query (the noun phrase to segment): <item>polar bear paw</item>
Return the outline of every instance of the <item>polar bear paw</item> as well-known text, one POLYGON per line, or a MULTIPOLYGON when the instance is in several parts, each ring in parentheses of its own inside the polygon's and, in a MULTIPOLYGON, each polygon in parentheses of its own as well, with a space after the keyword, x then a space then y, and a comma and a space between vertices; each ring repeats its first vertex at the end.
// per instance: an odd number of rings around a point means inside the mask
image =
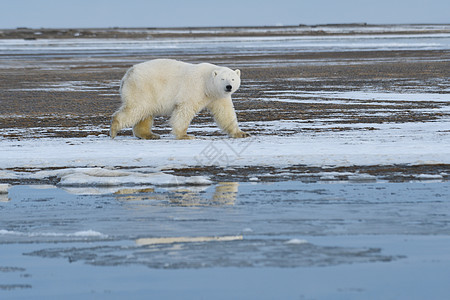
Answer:
POLYGON ((184 134, 186 135, 177 136, 176 139, 179 140, 190 140, 195 139, 195 136, 191 135, 184 134))
POLYGON ((232 138, 244 138, 252 136, 248 133, 243 131, 240 131, 236 133, 231 135, 232 138))
POLYGON ((135 133, 135 136, 141 139, 152 140, 160 139, 160 135, 156 134, 149 132, 151 133, 141 133, 139 134, 135 133))

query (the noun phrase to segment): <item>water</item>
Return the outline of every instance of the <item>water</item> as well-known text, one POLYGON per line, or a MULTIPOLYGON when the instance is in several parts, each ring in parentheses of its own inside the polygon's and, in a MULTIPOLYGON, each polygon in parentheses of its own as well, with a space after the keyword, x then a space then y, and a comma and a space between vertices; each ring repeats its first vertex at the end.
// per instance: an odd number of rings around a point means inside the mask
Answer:
POLYGON ((450 35, 446 33, 441 34, 393 35, 323 36, 293 36, 255 37, 230 37, 184 38, 160 38, 145 40, 111 39, 60 39, 55 40, 43 39, 31 41, 25 40, 0 40, 0 55, 4 58, 19 57, 25 55, 32 57, 32 55, 58 57, 71 57, 122 56, 149 55, 164 56, 169 53, 173 55, 182 55, 221 56, 225 53, 236 55, 280 55, 301 52, 348 51, 431 50, 445 50, 450 48, 450 35))
POLYGON ((355 299, 387 296, 401 299, 444 298, 450 291, 447 282, 450 263, 450 186, 449 182, 361 183, 304 183, 289 181, 273 183, 220 183, 208 187, 146 188, 126 188, 113 194, 92 195, 87 189, 63 189, 50 186, 14 186, 0 204, 0 296, 26 298, 32 295, 37 299, 52 297, 77 298, 107 297, 113 299, 132 294, 134 298, 165 297, 189 299, 208 298, 258 298, 355 299), (411 285, 411 289, 402 289, 401 285, 411 285))

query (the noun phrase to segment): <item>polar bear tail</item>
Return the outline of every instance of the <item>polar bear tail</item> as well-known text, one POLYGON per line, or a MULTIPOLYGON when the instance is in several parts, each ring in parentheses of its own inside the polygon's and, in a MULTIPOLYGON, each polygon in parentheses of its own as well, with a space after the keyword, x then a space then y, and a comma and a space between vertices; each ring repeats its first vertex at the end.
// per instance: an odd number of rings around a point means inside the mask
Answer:
POLYGON ((126 127, 133 126, 137 123, 142 120, 146 118, 146 112, 139 107, 129 103, 134 103, 133 88, 135 91, 132 75, 134 71, 134 67, 131 67, 122 78, 119 91, 120 91, 122 103, 121 107, 113 114, 111 126, 110 130, 110 134, 111 138, 115 138, 118 132, 122 129, 126 127))
MULTIPOLYGON (((129 68, 123 77, 121 81, 119 90, 120 94, 122 94, 125 83, 126 83, 133 72, 134 67, 130 67, 132 68, 129 68)), ((123 98, 122 100, 124 100, 123 98)))

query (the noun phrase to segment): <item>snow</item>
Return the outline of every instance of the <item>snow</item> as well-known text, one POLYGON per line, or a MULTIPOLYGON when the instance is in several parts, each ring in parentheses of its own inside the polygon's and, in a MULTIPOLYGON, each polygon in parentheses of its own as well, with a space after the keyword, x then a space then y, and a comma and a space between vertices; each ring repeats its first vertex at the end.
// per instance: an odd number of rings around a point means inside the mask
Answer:
POLYGON ((350 181, 376 181, 377 177, 369 174, 356 174, 354 175, 347 176, 350 181))
MULTIPOLYGON (((446 102, 450 101, 450 98, 448 94, 431 93, 393 93, 368 91, 368 92, 363 91, 331 92, 323 91, 319 92, 315 91, 314 92, 300 91, 278 91, 274 90, 265 93, 276 93, 278 97, 262 98, 258 100, 264 100, 288 102, 315 103, 318 99, 310 100, 314 98, 341 100, 358 100, 359 102, 364 101, 376 100, 378 104, 387 104, 383 102, 378 101, 385 101, 394 104, 397 102, 415 102, 419 101, 434 102, 446 102), (279 96, 288 97, 296 97, 307 98, 305 99, 292 99, 278 98, 279 96)), ((341 101, 337 101, 334 103, 342 103, 341 101)), ((328 100, 327 103, 331 103, 328 100)))
MULTIPOLYGON (((3 169, 0 174, 1 178, 31 178, 38 179, 56 177, 60 179, 60 186, 109 186, 132 185, 202 185, 211 183, 207 177, 183 177, 165 173, 166 169, 196 166, 220 166, 227 167, 264 166, 283 167, 291 165, 301 165, 325 167, 332 166, 379 165, 402 164, 416 165, 421 164, 450 164, 450 141, 447 121, 436 122, 392 124, 371 124, 376 130, 360 130, 364 124, 353 124, 343 125, 355 129, 337 132, 329 131, 312 133, 308 131, 286 136, 268 135, 255 136, 245 139, 230 139, 226 137, 200 137, 194 140, 185 141, 175 140, 169 135, 163 136, 161 140, 139 140, 132 137, 119 137, 112 141, 109 137, 68 138, 51 138, 12 140, 1 140, 0 145, 0 165, 3 169), (27 172, 14 171, 10 169, 26 169, 27 172), (56 170, 46 170, 49 168, 59 168, 56 170)), ((293 122, 271 122, 267 127, 275 132, 287 129, 331 126, 318 122, 315 125, 292 121, 293 122)), ((357 174, 351 180, 373 180, 365 175, 357 174)), ((251 122, 242 124, 243 129, 255 126, 251 122)))
POLYGON ((59 185, 64 186, 96 186, 149 185, 207 185, 212 182, 205 177, 201 176, 182 177, 184 176, 176 176, 160 172, 148 173, 144 173, 141 171, 135 172, 117 170, 113 170, 106 168, 97 168, 70 168, 58 170, 46 171, 40 171, 30 176, 31 178, 40 179, 51 177, 56 177, 60 179, 59 185))
POLYGON ((416 177, 414 178, 421 179, 429 180, 438 179, 442 179, 443 177, 442 175, 434 174, 436 175, 432 174, 418 174, 413 176, 416 177))
MULTIPOLYGON (((130 137, 119 137, 112 141, 109 137, 65 138, 51 138, 12 140, 1 140, 0 145, 0 165, 3 169, 0 175, 4 178, 12 175, 7 168, 32 168, 39 169, 53 167, 63 168, 84 167, 100 167, 113 169, 117 167, 153 167, 159 170, 166 168, 202 165, 235 166, 253 166, 258 165, 279 167, 295 164, 318 166, 382 165, 395 163, 410 164, 433 163, 450 163, 450 137, 447 120, 433 122, 366 124, 343 124, 342 127, 353 129, 338 132, 328 131, 311 133, 310 130, 287 136, 267 135, 256 135, 246 139, 230 139, 226 137, 202 137, 189 141, 175 140, 169 135, 163 135, 161 140, 146 141, 130 137), (364 125, 369 125, 376 130, 364 130, 364 125)), ((285 130, 324 128, 335 125, 324 122, 304 123, 300 120, 286 121, 263 122, 257 125, 266 125, 267 131, 279 133, 285 130)), ((39 175, 64 177, 68 180, 76 175, 111 178, 126 178, 130 175, 127 171, 90 169, 89 171, 80 169, 76 172, 72 170, 66 170, 70 175, 63 172, 45 173, 36 173, 39 175)), ((254 122, 240 124, 244 130, 255 126, 254 122)), ((139 180, 149 180, 148 176, 142 175, 139 180)))
MULTIPOLYGON (((29 88, 13 89, 9 89, 9 91, 35 91, 58 92, 100 92, 104 91, 109 88, 113 87, 115 88, 120 86, 120 80, 112 80, 106 83, 97 81, 67 81, 48 83, 43 84, 39 87, 29 88)), ((106 95, 104 94, 100 93, 100 95, 106 95)))

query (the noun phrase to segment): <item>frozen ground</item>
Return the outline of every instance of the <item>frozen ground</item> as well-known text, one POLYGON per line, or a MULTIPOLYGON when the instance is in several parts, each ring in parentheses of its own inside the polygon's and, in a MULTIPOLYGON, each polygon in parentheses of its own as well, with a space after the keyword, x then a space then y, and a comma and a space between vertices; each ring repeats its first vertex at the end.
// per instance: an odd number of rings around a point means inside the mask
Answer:
MULTIPOLYGON (((250 298, 359 299, 363 298, 444 299, 449 294, 450 240, 450 151, 449 68, 450 30, 448 26, 402 26, 352 27, 246 29, 236 33, 195 29, 192 37, 181 30, 154 32, 155 37, 143 39, 49 39, 47 31, 37 34, 38 40, 0 39, 0 78, 5 84, 0 91, 0 276, 0 298, 121 298, 125 295, 145 299, 149 297, 246 299, 250 298), (198 138, 190 141, 174 141, 164 117, 155 121, 155 131, 162 135, 161 141, 136 140, 127 129, 114 141, 107 136, 110 116, 119 104, 117 90, 121 76, 131 64, 162 55, 194 62, 205 61, 241 68, 244 77, 241 90, 236 94, 235 103, 241 127, 253 137, 235 141, 222 135, 205 112, 199 115, 188 130, 198 138)), ((120 34, 132 34, 128 28, 120 34)))

